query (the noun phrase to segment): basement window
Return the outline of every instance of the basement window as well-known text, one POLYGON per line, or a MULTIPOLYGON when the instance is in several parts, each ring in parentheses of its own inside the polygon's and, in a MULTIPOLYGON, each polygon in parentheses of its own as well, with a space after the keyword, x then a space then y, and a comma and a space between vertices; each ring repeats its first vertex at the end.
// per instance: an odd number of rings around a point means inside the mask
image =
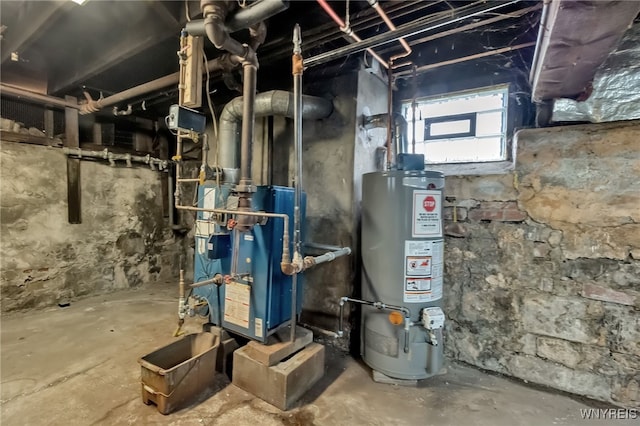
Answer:
MULTIPOLYGON (((426 164, 471 163, 494 162, 507 160, 507 127, 508 85, 495 86, 425 98, 416 99, 415 136, 416 153, 425 155, 426 164)), ((402 110, 408 125, 408 138, 410 152, 413 140, 413 128, 412 101, 402 102, 402 110)))

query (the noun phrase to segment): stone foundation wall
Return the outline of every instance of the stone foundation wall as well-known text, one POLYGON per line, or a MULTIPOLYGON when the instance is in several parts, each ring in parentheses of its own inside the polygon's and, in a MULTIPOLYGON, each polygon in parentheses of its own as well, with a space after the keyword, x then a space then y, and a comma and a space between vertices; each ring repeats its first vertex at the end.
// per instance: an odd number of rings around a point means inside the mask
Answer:
POLYGON ((136 168, 110 167, 107 163, 81 161, 81 184, 82 224, 68 224, 66 169, 66 158, 60 149, 41 146, 4 142, 0 146, 0 244, 2 311, 48 306, 80 296, 122 288, 134 287, 145 283, 169 279, 177 275, 180 240, 175 240, 163 216, 160 174, 143 167, 136 168))
POLYGON ((476 366, 565 391, 628 407, 640 407, 640 185, 640 122, 574 126, 519 131, 517 161, 514 174, 447 178, 445 195, 452 198, 445 208, 446 228, 449 235, 446 242, 445 302, 448 319, 446 349, 449 356, 476 366), (458 223, 454 225, 454 204, 458 223))

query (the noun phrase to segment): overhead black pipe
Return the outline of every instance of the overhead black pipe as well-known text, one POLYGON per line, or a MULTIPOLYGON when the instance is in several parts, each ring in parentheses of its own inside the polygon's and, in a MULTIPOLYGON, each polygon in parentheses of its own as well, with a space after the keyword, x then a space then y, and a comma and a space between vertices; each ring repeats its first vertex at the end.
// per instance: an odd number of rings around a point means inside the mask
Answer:
MULTIPOLYGON (((231 16, 224 22, 224 26, 230 34, 243 29, 252 27, 282 11, 286 10, 289 6, 289 1, 281 0, 260 0, 241 10, 231 16)), ((188 33, 193 36, 200 36, 205 35, 205 19, 193 20, 187 23, 185 28, 188 33)))
POLYGON ((249 47, 244 45, 231 37, 224 24, 227 15, 230 11, 230 3, 226 1, 201 0, 201 8, 204 18, 204 29, 207 36, 217 49, 225 51, 242 58, 248 58, 251 53, 249 47))

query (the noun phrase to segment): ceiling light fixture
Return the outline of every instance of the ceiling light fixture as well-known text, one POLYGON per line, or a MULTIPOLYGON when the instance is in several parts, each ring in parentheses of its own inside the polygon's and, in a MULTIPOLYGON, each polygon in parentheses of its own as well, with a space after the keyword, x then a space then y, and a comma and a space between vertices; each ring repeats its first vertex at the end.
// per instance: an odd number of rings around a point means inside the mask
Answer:
POLYGON ((79 5, 83 5, 87 0, 71 0, 75 3, 79 5))

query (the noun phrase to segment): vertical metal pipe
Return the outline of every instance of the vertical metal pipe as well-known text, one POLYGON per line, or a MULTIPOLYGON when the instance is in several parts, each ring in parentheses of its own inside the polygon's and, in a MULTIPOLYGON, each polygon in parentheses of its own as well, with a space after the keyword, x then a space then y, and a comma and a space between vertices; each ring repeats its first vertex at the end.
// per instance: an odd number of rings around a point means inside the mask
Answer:
POLYGON ((168 218, 169 228, 172 229, 175 225, 175 219, 174 215, 175 211, 174 194, 174 178, 169 168, 168 179, 168 198, 169 202, 168 209, 168 218))
POLYGON ((344 302, 345 301, 341 300, 339 306, 339 320, 338 331, 337 333, 338 337, 342 337, 344 333, 343 327, 343 323, 344 319, 343 320, 344 312, 344 302))
POLYGON ((387 125, 386 162, 387 162, 386 167, 387 171, 391 169, 392 159, 391 145, 392 133, 392 128, 391 128, 393 120, 392 118, 393 108, 393 97, 392 99, 393 91, 393 79, 392 64, 390 61, 388 72, 387 70, 388 78, 388 114, 387 125))
MULTIPOLYGON (((292 60, 292 68, 294 91, 294 150, 296 175, 295 180, 294 228, 294 259, 297 260, 301 258, 301 221, 300 212, 302 200, 302 85, 303 59, 301 55, 301 43, 302 45, 300 25, 296 24, 294 28, 293 39, 294 46, 292 60)), ((292 276, 291 311, 291 329, 290 340, 295 341, 297 309, 297 273, 292 276)))
MULTIPOLYGON (((257 64, 247 60, 243 62, 244 83, 243 86, 243 112, 241 134, 240 165, 240 181, 235 190, 239 195, 238 206, 238 210, 243 211, 252 211, 252 205, 251 193, 253 192, 252 179, 252 146, 254 137, 255 119, 255 110, 257 75, 257 64)), ((245 216, 240 216, 235 230, 246 231, 250 230, 255 223, 251 217, 245 216)), ((234 256, 237 256, 236 250, 234 247, 234 256)))
POLYGON ((273 182, 273 176, 274 172, 273 168, 274 160, 274 120, 273 116, 267 117, 268 130, 267 140, 268 160, 267 164, 268 172, 268 177, 267 184, 272 186, 273 182))
POLYGON ((182 141, 183 137, 178 130, 176 149, 176 155, 172 158, 175 162, 175 180, 176 184, 175 187, 174 200, 176 205, 181 204, 182 200, 181 201, 182 190, 180 181, 181 177, 181 173, 182 163, 181 159, 182 157, 182 147, 183 143, 182 141))
POLYGON ((540 51, 543 38, 544 38, 544 34, 547 29, 547 25, 549 5, 551 2, 551 0, 543 0, 543 9, 541 13, 541 17, 539 26, 539 30, 535 46, 535 49, 531 67, 530 69, 529 82, 533 84, 534 76, 537 70, 540 55, 540 51))
POLYGON ((412 68, 412 75, 413 97, 411 106, 412 108, 412 154, 416 154, 416 109, 417 105, 416 101, 417 89, 417 83, 416 68, 415 64, 412 68))
POLYGON ((243 65, 244 81, 243 86, 243 114, 241 140, 241 184, 243 180, 250 185, 251 179, 252 144, 254 136, 255 116, 255 103, 257 79, 257 66, 249 62, 245 62, 243 65))

